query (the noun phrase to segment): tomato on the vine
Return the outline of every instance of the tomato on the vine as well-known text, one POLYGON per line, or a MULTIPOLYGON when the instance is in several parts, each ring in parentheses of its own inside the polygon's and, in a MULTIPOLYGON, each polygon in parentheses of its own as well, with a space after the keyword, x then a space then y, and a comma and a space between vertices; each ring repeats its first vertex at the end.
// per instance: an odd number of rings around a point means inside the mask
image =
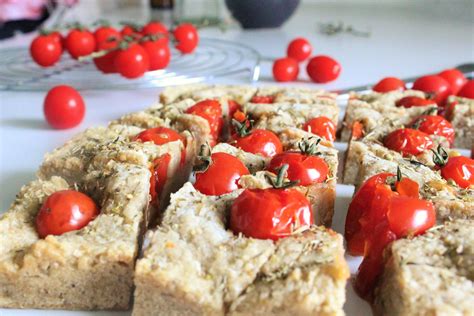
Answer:
POLYGON ((450 86, 450 90, 452 94, 456 95, 464 85, 467 81, 467 79, 463 73, 457 69, 446 69, 438 74, 438 76, 442 77, 444 79, 448 82, 450 86))
POLYGON ((150 64, 149 58, 147 52, 142 46, 138 44, 132 43, 129 47, 118 51, 116 56, 114 60, 114 64, 116 71, 125 77, 131 79, 141 77, 145 72, 149 70, 150 64))
POLYGON ((445 137, 451 145, 454 143, 455 133, 454 129, 449 121, 447 121, 444 117, 437 115, 422 115, 414 120, 409 124, 411 127, 423 132, 429 135, 436 135, 445 137))
POLYGON ((313 221, 311 206, 307 198, 300 192, 294 189, 286 189, 270 188, 268 189, 246 189, 235 199, 231 207, 230 224, 231 230, 236 234, 241 233, 248 237, 262 239, 269 239, 276 240, 290 235, 300 227, 312 225, 313 221))
POLYGON ((116 73, 115 62, 115 58, 118 54, 118 50, 113 50, 118 47, 119 41, 119 37, 115 40, 110 40, 102 41, 97 43, 97 51, 106 50, 112 50, 103 56, 92 59, 97 69, 106 74, 111 73, 116 73))
POLYGON ((299 72, 299 66, 298 62, 294 59, 289 57, 284 58, 276 59, 273 64, 272 70, 273 76, 276 81, 283 82, 293 81, 296 80, 299 72))
POLYGON ((401 128, 403 129, 398 129, 390 133, 385 137, 384 142, 384 146, 392 150, 399 152, 404 156, 409 155, 417 155, 433 147, 433 142, 427 133, 417 130, 408 128, 401 128))
POLYGON ((458 94, 459 97, 469 98, 470 99, 474 99, 474 80, 468 80, 461 89, 458 94))
POLYGON ((116 40, 114 41, 120 40, 121 36, 121 35, 119 31, 118 31, 114 28, 110 26, 101 26, 94 31, 94 36, 96 44, 99 45, 99 43, 116 40))
POLYGON ((127 24, 129 25, 124 25, 120 32, 123 38, 124 37, 126 36, 131 37, 135 39, 140 39, 142 36, 141 31, 139 27, 135 25, 133 25, 127 24))
POLYGON ((78 59, 79 57, 89 55, 95 51, 96 47, 96 42, 93 34, 87 30, 79 29, 72 29, 68 34, 65 40, 65 44, 66 48, 69 53, 74 59, 78 59))
POLYGON ((79 124, 83 120, 85 113, 85 107, 83 99, 79 93, 72 87, 65 85, 59 85, 49 90, 45 98, 43 107, 46 120, 53 128, 60 129, 64 129, 71 128, 79 124))
POLYGON ((255 129, 241 136, 237 134, 233 136, 235 140, 234 146, 244 150, 244 151, 260 155, 264 157, 272 157, 279 153, 283 152, 283 147, 280 140, 277 135, 272 132, 268 130, 262 129, 255 129))
POLYGON ((308 121, 303 125, 302 129, 306 131, 319 136, 329 141, 333 142, 336 138, 336 126, 333 121, 328 118, 324 116, 313 118, 308 121))
POLYGON ((403 107, 408 108, 420 106, 434 105, 437 103, 436 102, 430 99, 426 99, 421 97, 415 96, 406 96, 396 101, 396 106, 399 107, 403 107))
POLYGON ((334 59, 328 56, 320 55, 310 59, 307 65, 307 72, 312 81, 319 83, 325 83, 330 82, 335 80, 339 77, 341 70, 341 65, 334 59))
POLYGON ((147 52, 149 59, 149 65, 150 63, 149 70, 156 70, 163 69, 167 67, 170 61, 171 55, 170 50, 167 44, 159 41, 146 41, 140 44, 147 52))
POLYGON ((173 32, 176 42, 177 42, 176 47, 181 53, 185 54, 192 53, 196 48, 198 44, 199 40, 199 36, 197 30, 195 26, 189 23, 183 23, 178 26, 173 32))
POLYGON ((372 90, 376 92, 383 93, 389 92, 392 91, 402 91, 406 89, 404 81, 396 77, 387 77, 382 79, 379 82, 373 86, 372 90))
POLYGON ((296 38, 290 42, 287 48, 287 56, 294 59, 299 62, 301 62, 305 60, 310 56, 312 51, 312 47, 308 40, 304 38, 296 38))
POLYGON ((157 21, 152 21, 148 23, 142 28, 141 33, 144 35, 149 35, 166 34, 168 33, 168 29, 167 28, 164 24, 157 21))
POLYGON ((474 160, 467 157, 461 156, 455 157, 450 157, 445 165, 441 167, 441 176, 447 180, 453 180, 456 184, 462 188, 469 188, 474 186, 474 160))
POLYGON ((274 97, 272 96, 253 96, 250 101, 251 103, 268 104, 274 103, 274 97))
POLYGON ((437 75, 428 75, 426 76, 422 76, 414 81, 412 89, 422 91, 432 95, 431 99, 440 105, 443 105, 451 91, 449 83, 443 78, 437 75))
POLYGON ((91 221, 98 216, 99 210, 96 204, 90 197, 83 193, 72 190, 56 191, 47 198, 41 207, 36 217, 35 223, 36 229, 40 238, 44 238, 49 235, 61 235, 67 232, 78 230, 84 227, 91 221))
POLYGON ((196 172, 196 181, 193 186, 200 192, 207 195, 220 195, 229 193, 239 188, 238 182, 241 176, 249 174, 247 167, 237 158, 229 154, 221 152, 210 154, 210 162, 205 171, 201 172, 196 172))
POLYGON ((60 42, 54 36, 50 35, 39 35, 31 42, 30 49, 30 54, 33 60, 39 65, 43 67, 48 67, 52 66, 58 62, 62 54, 62 47, 60 42))
POLYGON ((203 118, 208 122, 212 139, 210 141, 210 146, 214 146, 217 142, 220 136, 222 130, 223 122, 222 113, 222 109, 220 103, 216 100, 207 99, 199 102, 194 105, 186 110, 186 114, 193 114, 199 116, 203 118))

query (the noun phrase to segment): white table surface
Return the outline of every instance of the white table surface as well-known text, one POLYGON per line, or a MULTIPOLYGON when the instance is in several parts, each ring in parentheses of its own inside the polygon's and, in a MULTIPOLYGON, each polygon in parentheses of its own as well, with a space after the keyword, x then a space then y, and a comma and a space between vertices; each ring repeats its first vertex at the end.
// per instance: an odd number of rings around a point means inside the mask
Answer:
MULTIPOLYGON (((244 43, 257 49, 263 56, 275 57, 284 56, 288 41, 297 36, 305 36, 312 42, 315 54, 328 54, 339 60, 343 69, 342 74, 337 81, 328 85, 317 85, 308 82, 305 76, 298 84, 331 89, 340 89, 374 82, 382 77, 390 75, 408 77, 434 72, 463 63, 474 61, 474 22, 472 2, 468 5, 456 0, 458 7, 449 6, 438 1, 422 1, 410 6, 393 4, 382 6, 370 2, 357 6, 350 4, 315 4, 302 6, 283 28, 274 30, 242 31, 235 27, 225 33, 212 29, 203 29, 201 34, 208 37, 217 37, 244 43), (371 31, 371 36, 366 38, 343 34, 329 37, 318 33, 318 23, 342 21, 364 31, 371 31)), ((87 106, 86 118, 80 126, 66 131, 56 131, 49 128, 43 119, 42 104, 45 92, 12 92, 0 91, 0 213, 8 208, 21 186, 34 178, 35 172, 45 153, 60 145, 77 133, 90 126, 101 125, 126 113, 140 110, 152 103, 160 92, 156 89, 116 91, 81 91, 87 106)), ((353 187, 338 185, 338 198, 336 204, 335 229, 341 231, 353 187)), ((369 307, 353 294, 352 288, 348 285, 348 302, 344 308, 349 315, 370 315, 369 307)), ((24 36, 0 42, 0 48, 27 44, 32 36, 24 36)), ((273 83, 271 79, 271 64, 263 64, 262 84, 273 83)), ((31 315, 31 311, 0 310, 0 315, 31 315)), ((63 312, 43 311, 37 315, 59 315, 63 312)), ((128 315, 129 313, 94 312, 94 315, 119 314, 128 315)), ((240 80, 226 79, 229 83, 247 83, 240 80)), ((357 266, 355 261, 351 266, 353 271, 357 266)), ((71 315, 88 314, 80 312, 71 315)))

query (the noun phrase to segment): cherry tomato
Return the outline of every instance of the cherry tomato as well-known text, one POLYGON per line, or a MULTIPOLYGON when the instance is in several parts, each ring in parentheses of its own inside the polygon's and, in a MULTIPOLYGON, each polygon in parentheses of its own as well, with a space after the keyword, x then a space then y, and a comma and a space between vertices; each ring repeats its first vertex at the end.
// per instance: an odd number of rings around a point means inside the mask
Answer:
POLYGON ((84 227, 91 221, 98 216, 99 210, 94 201, 88 196, 80 192, 72 190, 58 191, 50 195, 45 201, 37 214, 35 223, 38 234, 40 238, 44 238, 49 235, 61 235, 67 232, 78 230, 84 227))
POLYGON ((274 156, 271 161, 267 169, 276 174, 283 165, 288 164, 287 176, 290 181, 298 181, 298 185, 306 186, 317 183, 321 183, 325 181, 329 173, 329 168, 326 162, 322 158, 312 155, 308 155, 297 152, 284 152, 274 156))
POLYGON ((150 128, 143 131, 132 139, 136 141, 147 142, 152 142, 156 145, 162 145, 170 142, 177 141, 181 141, 184 147, 181 153, 181 164, 184 164, 186 159, 186 148, 187 143, 184 137, 174 130, 169 128, 163 127, 158 127, 154 128, 150 128))
POLYGON ((429 94, 433 94, 433 97, 430 98, 440 105, 444 104, 444 103, 451 91, 449 84, 445 79, 439 76, 435 75, 429 75, 418 78, 413 84, 412 89, 422 91, 429 94))
POLYGON ((219 101, 207 99, 199 102, 194 105, 186 110, 186 113, 196 115, 206 119, 209 124, 211 135, 212 138, 210 142, 210 146, 214 146, 219 138, 223 126, 222 109, 219 101))
POLYGON ((461 156, 455 157, 450 157, 445 165, 441 169, 441 176, 447 180, 453 180, 459 187, 464 188, 469 188, 474 186, 474 160, 467 157, 461 156))
POLYGON ((284 58, 276 59, 273 64, 272 73, 273 71, 273 76, 276 81, 283 82, 293 81, 296 80, 299 72, 299 67, 298 62, 294 59, 287 57, 284 58))
POLYGON ((120 73, 123 76, 130 79, 137 78, 143 76, 146 71, 148 71, 150 64, 148 55, 145 49, 141 46, 137 44, 131 44, 129 47, 123 50, 119 50, 114 60, 114 64, 116 71, 120 73))
POLYGON ((168 31, 167 27, 163 24, 159 22, 155 21, 152 21, 145 25, 141 31, 141 34, 145 36, 148 35, 152 35, 161 36, 155 40, 158 42, 161 44, 165 44, 168 45, 168 31))
POLYGON ((288 46, 287 51, 287 56, 294 59, 299 62, 306 60, 310 56, 312 51, 312 47, 308 40, 304 38, 297 38, 293 40, 292 40, 288 46))
POLYGON ((451 145, 454 143, 455 133, 454 129, 449 121, 447 121, 444 117, 437 115, 422 115, 409 124, 414 128, 419 130, 429 135, 436 135, 445 137, 451 145))
MULTIPOLYGON (((95 65, 101 72, 106 73, 116 73, 115 62, 115 58, 118 54, 118 50, 113 50, 103 56, 92 59, 95 65)), ((119 43, 119 39, 110 41, 109 40, 101 41, 97 43, 97 50, 108 50, 115 49, 119 43)))
POLYGON ((121 37, 121 33, 114 28, 109 26, 101 26, 94 31, 94 35, 95 41, 97 45, 100 43, 109 41, 114 40, 119 40, 121 37))
POLYGON ((249 172, 245 165, 237 158, 229 154, 220 152, 211 154, 211 163, 205 172, 196 172, 196 180, 194 187, 200 192, 207 195, 220 195, 229 193, 239 188, 238 182, 241 176, 249 174, 249 172))
POLYGON ((231 207, 230 224, 231 230, 236 234, 241 233, 246 236, 252 238, 276 240, 291 235, 293 231, 303 226, 308 226, 314 223, 310 204, 306 197, 298 191, 293 189, 271 189, 246 189, 235 199, 231 207))
POLYGON ((469 98, 470 99, 474 99, 474 80, 469 80, 461 89, 458 94, 459 97, 469 98))
POLYGON ((402 91, 406 89, 404 81, 396 77, 387 77, 382 79, 377 83, 377 84, 373 86, 372 90, 376 92, 383 93, 389 92, 392 91, 402 91))
POLYGON ((78 59, 79 57, 88 55, 94 52, 96 48, 96 42, 93 34, 86 30, 74 29, 70 31, 65 40, 65 44, 66 48, 69 53, 74 59, 78 59))
POLYGON ((199 40, 197 29, 191 24, 187 23, 183 23, 176 28, 173 33, 177 43, 175 47, 182 53, 185 54, 192 53, 196 48, 198 44, 199 40))
POLYGON ((160 203, 159 202, 158 197, 160 197, 167 180, 167 175, 169 164, 171 160, 171 154, 164 154, 154 160, 151 168, 150 169, 151 174, 150 183, 150 191, 151 201, 156 204, 160 203))
POLYGON ((328 118, 324 116, 313 118, 311 119, 303 125, 302 129, 306 131, 319 136, 329 141, 333 142, 336 137, 336 126, 333 121, 328 118))
POLYGON ((33 40, 30 46, 30 54, 33 60, 39 65, 43 67, 48 67, 52 66, 57 63, 60 59, 62 52, 62 47, 60 42, 59 44, 57 40, 54 36, 48 35, 40 35, 33 40))
POLYGON ((393 131, 385 137, 384 142, 385 147, 395 151, 400 152, 403 156, 412 155, 417 155, 423 152, 423 151, 431 149, 433 146, 433 142, 428 134, 418 130, 407 128, 404 128, 393 131))
POLYGON ((142 37, 141 31, 137 26, 133 25, 124 25, 120 32, 123 37, 128 36, 133 38, 138 39, 142 37))
POLYGON ((144 48, 148 55, 150 64, 149 69, 152 71, 166 68, 168 66, 171 57, 170 50, 167 44, 163 44, 162 42, 158 41, 146 41, 140 44, 144 48))
POLYGON ((268 104, 274 103, 274 97, 272 96, 253 96, 251 100, 250 101, 251 103, 268 104))
POLYGON ((310 59, 307 65, 307 72, 312 81, 319 83, 325 83, 336 80, 339 76, 341 71, 341 67, 339 63, 331 57, 322 55, 321 56, 317 56, 310 59))
POLYGON ((243 136, 244 137, 235 136, 235 146, 247 152, 258 154, 264 157, 272 157, 282 152, 283 148, 281 143, 278 137, 272 132, 267 130, 261 129, 256 129, 251 131, 249 135, 243 136))
POLYGON ((52 36, 57 43, 61 45, 62 49, 64 46, 64 40, 65 40, 61 33, 58 31, 54 31, 50 33, 49 32, 49 36, 52 36))
MULTIPOLYGON (((228 105, 228 117, 233 118, 234 118, 235 113, 241 109, 241 105, 237 102, 234 100, 229 100, 227 101, 228 105)), ((243 112, 239 112, 242 113, 243 115, 243 112)), ((245 116, 244 119, 245 121, 245 116)))
POLYGON ((85 106, 82 96, 73 88, 66 85, 59 85, 51 89, 47 94, 44 101, 44 114, 46 119, 50 126, 57 129, 65 129, 74 127, 81 123, 85 114, 85 106))
POLYGON ((399 107, 411 108, 412 107, 423 106, 432 105, 436 104, 435 101, 415 96, 407 96, 400 99, 396 102, 396 106, 399 107))
POLYGON ((438 76, 442 77, 444 79, 449 83, 450 87, 450 92, 455 95, 457 94, 467 81, 467 79, 462 72, 457 69, 446 69, 438 74, 438 76))

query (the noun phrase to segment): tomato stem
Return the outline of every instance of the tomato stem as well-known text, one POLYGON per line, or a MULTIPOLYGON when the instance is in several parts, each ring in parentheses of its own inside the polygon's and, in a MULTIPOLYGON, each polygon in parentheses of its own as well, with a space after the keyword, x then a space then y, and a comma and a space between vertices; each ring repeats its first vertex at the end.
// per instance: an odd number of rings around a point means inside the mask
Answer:
POLYGON ((431 149, 431 150, 433 153, 433 162, 438 166, 443 167, 448 161, 449 156, 445 149, 440 145, 439 144, 436 150, 431 149))
POLYGON ((321 138, 311 137, 307 139, 302 139, 298 142, 298 146, 302 154, 308 155, 312 155, 316 156, 321 155, 321 153, 317 151, 317 147, 321 141, 321 138), (311 142, 312 138, 317 140, 315 142, 311 142))
POLYGON ((197 157, 199 162, 193 167, 193 171, 196 172, 205 172, 209 167, 212 163, 211 155, 211 151, 210 147, 208 143, 201 145, 199 153, 197 157))
POLYGON ((286 176, 289 166, 288 164, 285 164, 275 171, 278 171, 276 176, 277 177, 266 174, 266 178, 272 186, 273 188, 278 189, 283 189, 291 187, 296 185, 300 182, 298 181, 285 181, 286 176))
POLYGON ((234 119, 232 119, 232 123, 234 126, 236 130, 236 131, 240 137, 244 137, 250 134, 253 127, 253 123, 255 122, 247 117, 246 118, 244 121, 240 122, 238 120, 234 119))

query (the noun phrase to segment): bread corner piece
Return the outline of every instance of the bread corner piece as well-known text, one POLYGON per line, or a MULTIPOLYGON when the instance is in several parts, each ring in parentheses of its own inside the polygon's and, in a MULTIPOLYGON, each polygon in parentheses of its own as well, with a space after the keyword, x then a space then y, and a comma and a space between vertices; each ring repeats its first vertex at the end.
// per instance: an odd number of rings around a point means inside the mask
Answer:
POLYGON ((0 300, 0 306, 8 308, 61 309, 77 310, 128 309, 132 292, 134 267, 143 228, 141 227, 149 201, 149 186, 150 172, 146 167, 111 161, 104 169, 84 175, 83 182, 72 184, 60 177, 53 177, 47 180, 36 180, 23 187, 10 208, 0 219, 0 300), (47 197, 54 192, 78 187, 95 200, 100 209, 100 215, 83 228, 57 236, 50 235, 43 239, 38 238, 35 227, 36 214, 47 197))
POLYGON ((377 315, 396 316, 401 315, 472 315, 472 306, 474 299, 474 221, 462 219, 444 223, 445 225, 436 227, 425 234, 411 239, 402 239, 391 244, 385 254, 385 269, 375 293, 375 310, 377 315))
POLYGON ((302 314, 341 315, 344 301, 346 281, 349 275, 347 265, 344 260, 341 236, 323 227, 317 227, 276 242, 249 238, 235 234, 227 228, 227 213, 232 202, 243 190, 238 190, 222 196, 207 196, 198 192, 188 183, 172 197, 161 226, 148 234, 143 257, 137 263, 135 274, 135 299, 133 316, 148 315, 284 315, 291 313, 302 314))

